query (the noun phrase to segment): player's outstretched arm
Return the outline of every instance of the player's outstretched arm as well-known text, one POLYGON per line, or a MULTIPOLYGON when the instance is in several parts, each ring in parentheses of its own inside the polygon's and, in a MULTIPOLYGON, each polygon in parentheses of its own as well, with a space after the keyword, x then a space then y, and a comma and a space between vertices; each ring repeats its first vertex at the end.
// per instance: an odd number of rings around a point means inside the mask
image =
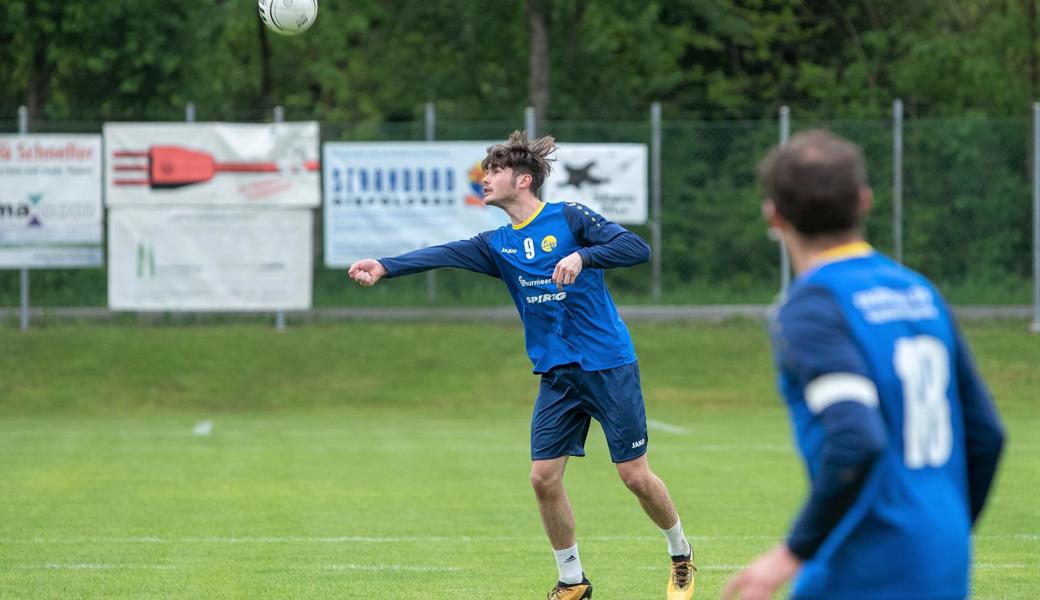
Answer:
POLYGON ((356 262, 351 265, 348 270, 348 276, 359 284, 365 287, 370 287, 379 281, 386 273, 386 269, 378 260, 367 258, 356 262))
POLYGON ((484 232, 473 238, 424 248, 393 257, 382 258, 377 261, 385 271, 382 277, 391 278, 418 273, 439 268, 459 268, 499 278, 500 273, 489 245, 488 239, 492 232, 484 232))

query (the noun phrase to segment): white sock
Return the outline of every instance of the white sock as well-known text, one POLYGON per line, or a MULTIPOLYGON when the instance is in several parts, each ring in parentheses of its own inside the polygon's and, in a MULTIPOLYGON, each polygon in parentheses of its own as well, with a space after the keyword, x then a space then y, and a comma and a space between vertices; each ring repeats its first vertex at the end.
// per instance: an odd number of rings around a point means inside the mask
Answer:
POLYGON ((660 530, 665 535, 667 542, 669 555, 673 556, 686 556, 692 554, 692 548, 685 536, 682 528, 681 521, 677 521, 673 528, 660 530))
POLYGON ((568 584, 576 584, 581 582, 583 577, 583 573, 578 552, 577 543, 569 548, 553 551, 555 556, 559 571, 559 581, 568 584))

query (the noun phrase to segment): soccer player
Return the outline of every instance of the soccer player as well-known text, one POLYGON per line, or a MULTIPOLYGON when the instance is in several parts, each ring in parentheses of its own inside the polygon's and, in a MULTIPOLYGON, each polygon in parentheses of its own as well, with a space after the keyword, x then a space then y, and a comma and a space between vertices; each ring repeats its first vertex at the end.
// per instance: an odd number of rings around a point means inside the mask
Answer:
POLYGON ((799 275, 770 323, 780 386, 811 481, 811 493, 785 540, 766 553, 728 582, 723 598, 767 599, 792 576, 794 599, 963 599, 969 595, 970 533, 985 503, 1005 438, 997 412, 949 309, 933 286, 923 277, 873 250, 862 238, 861 224, 873 201, 860 149, 827 131, 812 131, 793 136, 787 145, 773 150, 758 166, 766 197, 762 210, 771 228, 778 230, 799 275))
POLYGON ((569 456, 582 456, 591 418, 600 422, 619 476, 664 534, 672 561, 667 590, 668 600, 688 600, 694 593, 693 553, 665 484, 648 468, 646 419, 638 366, 630 336, 606 287, 602 270, 638 264, 649 260, 650 248, 641 238, 578 203, 544 203, 536 195, 551 169, 550 156, 555 150, 554 138, 548 136, 529 141, 525 132, 514 132, 505 143, 491 146, 482 163, 484 202, 505 211, 512 223, 469 239, 421 249, 392 258, 359 260, 349 268, 349 276, 363 286, 371 286, 384 277, 397 277, 440 267, 457 267, 502 279, 513 299, 524 327, 527 352, 541 381, 531 423, 531 479, 545 530, 557 561, 560 578, 547 597, 551 600, 591 599, 592 587, 582 570, 575 533, 575 521, 562 479, 569 456))

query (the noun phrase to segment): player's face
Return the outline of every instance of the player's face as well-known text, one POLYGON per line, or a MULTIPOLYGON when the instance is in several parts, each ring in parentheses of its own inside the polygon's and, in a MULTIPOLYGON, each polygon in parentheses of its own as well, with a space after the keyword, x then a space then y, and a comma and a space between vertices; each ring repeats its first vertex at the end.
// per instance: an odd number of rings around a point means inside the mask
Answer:
POLYGON ((488 173, 486 173, 482 183, 483 184, 484 200, 485 204, 492 206, 501 207, 505 204, 514 201, 517 196, 517 186, 512 168, 491 167, 488 173))

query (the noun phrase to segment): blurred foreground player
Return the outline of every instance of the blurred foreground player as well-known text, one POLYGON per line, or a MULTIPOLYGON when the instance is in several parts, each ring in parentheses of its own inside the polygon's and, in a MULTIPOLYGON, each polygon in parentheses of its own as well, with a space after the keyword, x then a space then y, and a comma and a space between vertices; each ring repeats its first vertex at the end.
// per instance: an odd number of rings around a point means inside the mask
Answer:
POLYGON ((773 150, 758 167, 765 193, 764 214, 789 251, 798 276, 770 325, 780 386, 811 481, 811 493, 786 540, 756 560, 727 584, 724 599, 764 600, 793 576, 792 599, 950 600, 968 598, 972 528, 984 506, 1005 437, 995 407, 944 301, 927 279, 875 251, 863 239, 860 226, 873 201, 860 149, 825 131, 812 131, 793 136, 787 145, 773 150))
POLYGON ((582 456, 591 417, 601 424, 620 477, 665 536, 672 560, 666 595, 669 600, 689 600, 694 592, 693 554, 665 485, 648 467, 646 419, 638 366, 630 336, 606 287, 602 269, 631 266, 649 260, 650 248, 641 238, 577 203, 544 203, 536 195, 551 170, 549 155, 556 149, 552 136, 529 141, 525 133, 515 131, 505 143, 492 146, 482 163, 484 202, 505 211, 512 224, 463 240, 410 252, 398 257, 360 260, 349 267, 349 276, 363 286, 371 286, 384 277, 396 277, 442 267, 457 267, 502 279, 513 299, 524 327, 527 352, 541 381, 531 424, 531 479, 544 526, 556 558, 560 578, 548 595, 549 600, 576 600, 592 598, 592 586, 583 573, 577 547, 574 516, 562 481, 569 456, 582 456))

